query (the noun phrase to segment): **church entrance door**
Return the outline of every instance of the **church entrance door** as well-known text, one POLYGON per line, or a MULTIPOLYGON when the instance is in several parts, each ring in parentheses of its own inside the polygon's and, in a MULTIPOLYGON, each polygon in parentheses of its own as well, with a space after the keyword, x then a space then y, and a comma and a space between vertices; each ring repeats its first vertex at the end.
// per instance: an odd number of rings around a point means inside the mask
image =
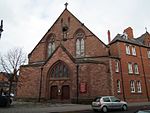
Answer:
POLYGON ((51 86, 51 88, 50 93, 51 91, 50 99, 58 99, 58 86, 51 86))
POLYGON ((62 100, 66 100, 70 99, 70 90, 69 85, 65 85, 63 86, 62 87, 62 95, 61 96, 62 100))

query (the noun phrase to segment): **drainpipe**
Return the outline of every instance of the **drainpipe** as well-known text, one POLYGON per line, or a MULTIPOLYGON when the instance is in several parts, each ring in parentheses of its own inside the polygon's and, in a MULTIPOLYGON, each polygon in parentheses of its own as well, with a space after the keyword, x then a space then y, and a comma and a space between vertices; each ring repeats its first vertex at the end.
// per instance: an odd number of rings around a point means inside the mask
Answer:
POLYGON ((140 54, 142 65, 144 77, 145 86, 146 88, 146 92, 148 100, 149 102, 150 100, 148 93, 148 90, 146 78, 144 66, 142 55, 141 51, 141 47, 139 47, 140 49, 140 54))
POLYGON ((41 67, 41 72, 40 81, 39 94, 38 102, 40 102, 41 98, 41 94, 42 82, 42 77, 43 67, 41 67))
POLYGON ((76 99, 76 103, 78 104, 79 90, 79 85, 78 87, 79 81, 79 64, 76 65, 77 73, 76 84, 77 88, 76 91, 77 89, 76 93, 78 94, 76 94, 77 98, 76 99))
POLYGON ((120 63, 120 67, 121 77, 122 81, 121 79, 122 83, 123 98, 125 102, 126 100, 124 88, 124 82, 122 70, 122 66, 121 59, 119 59, 120 63))

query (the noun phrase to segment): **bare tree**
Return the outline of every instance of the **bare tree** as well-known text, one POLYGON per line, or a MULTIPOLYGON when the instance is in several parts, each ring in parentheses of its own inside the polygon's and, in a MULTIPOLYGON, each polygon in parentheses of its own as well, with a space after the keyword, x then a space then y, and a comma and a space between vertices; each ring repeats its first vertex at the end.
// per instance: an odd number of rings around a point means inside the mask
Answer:
POLYGON ((13 48, 15 49, 10 49, 7 53, 6 55, 2 56, 0 56, 0 66, 1 66, 0 70, 9 74, 10 75, 9 78, 9 95, 10 95, 12 88, 12 84, 14 80, 17 80, 18 76, 17 78, 17 74, 19 71, 19 67, 25 63, 26 61, 26 55, 24 54, 22 49, 20 48, 13 48))

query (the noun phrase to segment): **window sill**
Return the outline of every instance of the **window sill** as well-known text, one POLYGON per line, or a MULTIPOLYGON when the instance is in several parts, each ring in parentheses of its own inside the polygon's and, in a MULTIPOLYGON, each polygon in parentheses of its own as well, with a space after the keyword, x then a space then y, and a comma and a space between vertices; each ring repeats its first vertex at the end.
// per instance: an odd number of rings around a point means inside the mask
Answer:
POLYGON ((130 75, 134 75, 134 73, 127 73, 130 75))
POLYGON ((127 56, 133 56, 130 54, 126 53, 127 56))
POLYGON ((51 78, 48 80, 57 80, 55 81, 60 80, 70 80, 70 78, 67 78, 63 77, 61 78, 51 78))
POLYGON ((131 92, 131 94, 142 94, 142 92, 131 92))
POLYGON ((137 57, 137 55, 129 54, 126 53, 127 56, 130 56, 137 57))
POLYGON ((116 93, 120 95, 121 93, 122 95, 121 91, 116 93))
POLYGON ((133 73, 128 73, 128 75, 129 75, 133 76, 131 75, 139 76, 140 74, 141 73, 137 74, 133 73))
POLYGON ((115 71, 115 73, 119 73, 119 71, 115 71))
POLYGON ((133 57, 137 57, 137 55, 132 55, 133 57))
POLYGON ((131 94, 135 94, 137 92, 131 92, 131 94))

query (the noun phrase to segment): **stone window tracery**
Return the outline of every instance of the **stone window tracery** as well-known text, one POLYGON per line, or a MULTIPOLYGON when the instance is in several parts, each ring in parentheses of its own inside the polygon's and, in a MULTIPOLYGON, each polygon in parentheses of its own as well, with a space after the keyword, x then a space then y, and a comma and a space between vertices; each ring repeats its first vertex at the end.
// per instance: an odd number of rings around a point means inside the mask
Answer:
POLYGON ((85 55, 85 43, 84 38, 85 36, 83 32, 77 32, 75 36, 76 38, 76 57, 81 57, 85 55))
POLYGON ((52 67, 50 75, 51 75, 51 78, 68 78, 69 76, 69 70, 65 63, 61 61, 58 62, 52 67))
POLYGON ((55 36, 53 35, 51 35, 48 41, 47 52, 48 57, 50 57, 53 52, 54 52, 55 48, 55 36))

